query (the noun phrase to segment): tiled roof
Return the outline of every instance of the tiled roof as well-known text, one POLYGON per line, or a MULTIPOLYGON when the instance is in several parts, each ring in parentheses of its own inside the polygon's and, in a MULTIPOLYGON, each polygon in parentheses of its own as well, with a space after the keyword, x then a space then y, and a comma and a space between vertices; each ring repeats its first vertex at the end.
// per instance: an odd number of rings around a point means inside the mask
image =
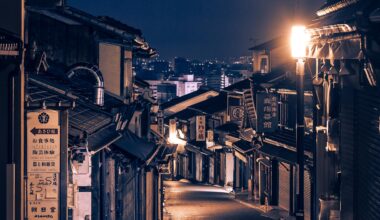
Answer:
POLYGON ((330 1, 323 6, 317 12, 318 17, 309 25, 309 28, 317 28, 337 24, 352 24, 361 24, 353 22, 361 16, 357 16, 357 12, 362 12, 363 16, 367 17, 369 13, 376 9, 380 4, 378 0, 369 0, 365 1, 357 0, 333 0, 335 1, 330 1))
POLYGON ((227 109, 227 94, 224 92, 220 92, 219 95, 216 96, 196 104, 189 107, 191 109, 197 110, 203 112, 201 113, 211 114, 219 112, 224 111, 227 109))
POLYGON ((289 163, 293 164, 297 163, 297 153, 291 150, 278 146, 273 145, 271 144, 265 143, 262 147, 258 148, 258 151, 268 156, 273 158, 274 157, 280 160, 285 161, 289 163))
MULTIPOLYGON (((296 146, 296 132, 291 130, 285 129, 281 129, 283 130, 277 130, 276 132, 272 133, 266 133, 264 136, 264 141, 266 137, 267 138, 275 141, 295 148, 296 146)), ((306 151, 311 151, 312 149, 313 144, 312 141, 312 135, 309 134, 304 136, 304 143, 305 143, 304 147, 306 151)))
POLYGON ((123 136, 113 144, 116 147, 128 154, 143 161, 146 161, 153 154, 156 149, 156 145, 153 143, 147 141, 139 137, 128 130, 127 130, 123 132, 123 136))
POLYGON ((128 25, 117 20, 111 17, 107 16, 98 16, 98 19, 103 22, 110 25, 126 31, 133 34, 137 35, 142 36, 142 34, 141 30, 128 25))
POLYGON ((200 115, 198 111, 191 109, 187 108, 187 109, 181 111, 170 116, 165 118, 165 123, 169 122, 170 119, 172 119, 176 118, 180 120, 187 120, 191 118, 197 116, 195 115, 200 115))
POLYGON ((90 151, 98 151, 106 146, 108 146, 121 138, 122 136, 120 133, 116 132, 114 123, 107 126, 94 133, 93 134, 88 136, 88 146, 90 151))
POLYGON ((161 110, 162 109, 166 109, 180 103, 192 98, 199 96, 212 90, 210 89, 201 87, 196 91, 180 97, 175 98, 171 100, 160 105, 161 110))
POLYGON ((64 106, 68 107, 72 106, 69 111, 69 124, 70 128, 69 130, 70 144, 80 144, 81 139, 85 137, 84 134, 87 134, 90 150, 97 149, 103 147, 102 144, 108 144, 120 136, 119 135, 112 122, 113 116, 97 108, 90 103, 86 103, 77 96, 69 93, 68 87, 63 84, 61 88, 57 88, 54 83, 50 83, 47 81, 42 82, 30 75, 30 78, 27 82, 27 87, 26 91, 27 103, 32 104, 45 102, 48 106, 52 105, 57 107, 64 106), (75 100, 76 105, 72 105, 75 100))
POLYGON ((249 152, 250 151, 254 149, 252 145, 251 146, 250 142, 244 140, 240 140, 238 141, 233 143, 233 146, 238 150, 243 153, 249 152))

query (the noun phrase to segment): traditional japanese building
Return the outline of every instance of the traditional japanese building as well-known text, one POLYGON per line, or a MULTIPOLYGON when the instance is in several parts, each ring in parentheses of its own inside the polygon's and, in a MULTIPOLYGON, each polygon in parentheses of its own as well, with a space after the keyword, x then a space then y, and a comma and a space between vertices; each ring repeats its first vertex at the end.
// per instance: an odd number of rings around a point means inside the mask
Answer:
POLYGON ((312 81, 316 96, 315 123, 317 133, 316 164, 316 178, 318 179, 316 189, 316 196, 319 201, 320 209, 316 211, 322 219, 328 219, 336 216, 341 219, 380 219, 378 210, 380 195, 378 190, 380 181, 378 173, 379 167, 379 160, 376 152, 379 152, 379 87, 378 83, 379 73, 379 1, 365 0, 356 0, 354 1, 329 1, 316 12, 317 16, 312 23, 308 25, 307 30, 311 37, 307 50, 307 60, 314 60, 319 64, 312 81))
POLYGON ((158 153, 163 150, 150 131, 151 109, 152 103, 146 85, 143 81, 135 81, 132 72, 132 57, 152 57, 155 53, 143 39, 141 31, 108 17, 97 17, 68 6, 56 7, 52 5, 36 5, 31 1, 28 7, 28 34, 29 46, 27 52, 27 70, 28 74, 26 100, 27 111, 38 111, 51 110, 63 112, 62 120, 67 126, 61 136, 62 150, 67 152, 61 155, 60 190, 60 201, 67 201, 67 205, 62 202, 59 208, 61 217, 71 219, 162 219, 161 195, 162 187, 157 163, 162 159, 158 153))

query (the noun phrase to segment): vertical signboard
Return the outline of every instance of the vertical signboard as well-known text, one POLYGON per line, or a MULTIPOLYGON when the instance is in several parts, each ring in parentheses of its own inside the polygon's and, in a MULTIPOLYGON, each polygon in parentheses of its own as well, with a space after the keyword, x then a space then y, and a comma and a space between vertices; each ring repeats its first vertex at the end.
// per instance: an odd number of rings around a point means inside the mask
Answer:
POLYGON ((256 103, 257 113, 257 127, 256 125, 257 132, 272 132, 276 130, 278 126, 278 99, 276 94, 266 93, 258 93, 256 97, 257 105, 256 103))
POLYGON ((160 135, 164 135, 164 120, 162 111, 158 111, 157 116, 158 132, 160 135))
POLYGON ((27 185, 27 201, 28 211, 27 215, 29 220, 58 220, 59 216, 59 184, 60 162, 60 137, 59 112, 54 110, 40 110, 27 113, 27 174, 28 178, 27 185))
POLYGON ((205 116, 196 116, 196 141, 205 141, 206 139, 206 120, 205 116))

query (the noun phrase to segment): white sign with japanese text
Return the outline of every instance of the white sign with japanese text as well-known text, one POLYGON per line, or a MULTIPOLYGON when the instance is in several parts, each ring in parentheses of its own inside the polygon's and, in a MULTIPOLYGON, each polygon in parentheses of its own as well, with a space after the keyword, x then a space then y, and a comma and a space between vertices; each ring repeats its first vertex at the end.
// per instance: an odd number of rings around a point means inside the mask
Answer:
POLYGON ((35 201, 28 201, 28 220, 58 220, 59 217, 58 212, 58 200, 37 200, 35 201))
POLYGON ((27 154, 28 158, 27 169, 28 172, 60 172, 60 138, 59 115, 59 111, 49 110, 44 110, 42 111, 27 112, 27 154))
POLYGON ((58 220, 59 216, 59 194, 60 154, 60 136, 59 115, 59 111, 51 110, 40 110, 38 111, 32 111, 27 113, 27 124, 26 128, 27 136, 27 203, 27 215, 29 220, 58 220))

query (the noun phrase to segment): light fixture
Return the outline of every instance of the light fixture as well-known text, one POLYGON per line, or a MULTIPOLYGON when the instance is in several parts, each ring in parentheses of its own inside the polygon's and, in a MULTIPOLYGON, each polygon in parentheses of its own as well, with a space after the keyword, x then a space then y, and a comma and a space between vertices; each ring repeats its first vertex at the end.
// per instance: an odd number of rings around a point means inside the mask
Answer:
POLYGON ((291 38, 291 47, 292 57, 299 59, 306 57, 306 53, 307 45, 310 39, 310 37, 308 33, 306 31, 306 27, 304 26, 298 26, 298 25, 292 27, 291 38))

